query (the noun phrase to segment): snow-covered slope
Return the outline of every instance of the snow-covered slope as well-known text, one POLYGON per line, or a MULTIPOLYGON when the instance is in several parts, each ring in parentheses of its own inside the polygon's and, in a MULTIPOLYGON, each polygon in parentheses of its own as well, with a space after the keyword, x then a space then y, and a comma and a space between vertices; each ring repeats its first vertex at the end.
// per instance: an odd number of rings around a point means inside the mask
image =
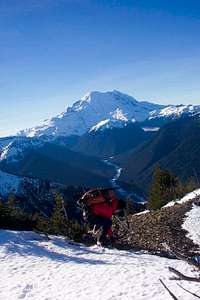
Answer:
POLYGON ((13 175, 0 171, 0 196, 4 197, 8 196, 10 193, 17 194, 18 194, 21 182, 22 182, 22 178, 21 178, 17 176, 13 175))
POLYGON ((14 137, 10 136, 12 137, 0 138, 0 155, 2 153, 2 149, 4 148, 9 144, 16 138, 14 137))
POLYGON ((163 205, 163 208, 172 206, 176 204, 182 204, 191 200, 195 199, 196 197, 200 197, 200 189, 198 189, 194 190, 194 191, 187 194, 182 198, 180 199, 175 200, 177 201, 172 201, 168 202, 164 207, 163 205))
POLYGON ((157 110, 150 112, 149 117, 148 119, 150 120, 158 118, 160 118, 175 119, 185 115, 193 115, 197 113, 200 113, 200 105, 196 106, 190 104, 188 105, 175 105, 177 106, 172 105, 165 107, 159 110, 157 110))
POLYGON ((182 226, 188 233, 187 235, 195 244, 199 245, 199 250, 200 248, 200 206, 193 204, 192 209, 186 214, 186 218, 182 226))
MULTIPOLYGON (((107 119, 102 121, 101 121, 90 129, 89 132, 93 132, 102 131, 107 129, 118 128, 122 128, 126 126, 127 126, 128 123, 131 123, 125 120, 119 120, 115 119, 111 120, 112 119, 107 119)), ((134 122, 133 120, 132 123, 134 122)))
POLYGON ((43 139, 41 139, 22 137, 18 136, 20 137, 12 137, 12 139, 7 139, 6 141, 2 141, 2 143, 0 139, 0 161, 6 160, 8 162, 13 161, 17 161, 24 157, 24 152, 27 150, 29 150, 42 146, 44 143, 43 139))
POLYGON ((19 132, 19 135, 23 135, 31 137, 45 135, 52 135, 54 136, 63 135, 67 136, 72 135, 81 135, 85 133, 100 122, 107 120, 110 121, 117 120, 122 122, 133 121, 144 121, 148 117, 150 112, 159 109, 163 108, 163 106, 156 104, 145 102, 139 102, 132 97, 117 91, 110 92, 91 92, 72 105, 72 107, 68 107, 65 112, 49 120, 44 121, 40 126, 19 132))
POLYGON ((10 195, 8 194, 12 194, 20 196, 24 195, 25 192, 26 194, 26 187, 23 186, 24 181, 25 182, 29 182, 29 190, 32 186, 33 189, 41 185, 40 180, 36 178, 34 178, 19 176, 7 173, 0 170, 0 197, 6 198, 10 195))
MULTIPOLYGON (((168 270, 169 266, 176 268, 180 271, 189 276, 195 276, 195 273, 191 271, 191 267, 185 262, 158 257, 140 252, 133 252, 104 249, 95 247, 88 248, 84 246, 71 244, 60 237, 52 237, 51 241, 47 241, 39 235, 31 232, 16 232, 0 230, 0 265, 1 269, 0 284, 0 299, 3 300, 7 299, 12 300, 20 299, 41 300, 56 300, 60 299, 71 300, 103 300, 113 299, 120 300, 129 300, 133 299, 144 300, 171 300, 171 297, 158 280, 162 279, 178 299, 184 299, 191 300, 195 297, 187 293, 177 285, 175 281, 169 280, 171 276, 168 270)), ((184 282, 180 284, 194 293, 199 293, 199 284, 192 282, 184 282)))

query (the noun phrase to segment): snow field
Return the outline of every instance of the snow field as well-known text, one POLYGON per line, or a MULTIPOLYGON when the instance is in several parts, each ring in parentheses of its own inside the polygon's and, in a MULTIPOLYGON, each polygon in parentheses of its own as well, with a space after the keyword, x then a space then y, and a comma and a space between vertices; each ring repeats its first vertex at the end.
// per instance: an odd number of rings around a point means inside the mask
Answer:
MULTIPOLYGON (((180 299, 194 299, 194 297, 188 294, 177 286, 176 282, 169 280, 170 274, 168 270, 168 266, 176 268, 180 271, 188 275, 195 276, 194 272, 191 271, 191 267, 184 262, 176 260, 171 260, 139 252, 120 251, 115 249, 105 249, 95 246, 91 247, 87 247, 77 244, 71 244, 60 237, 54 237, 49 241, 37 234, 32 232, 17 232, 0 230, 0 300, 30 299, 39 300, 66 300, 70 299, 104 300, 126 299, 149 300, 171 300, 171 297, 158 280, 160 277, 176 295, 180 299)), ((182 286, 196 293, 200 292, 199 283, 181 282, 182 286)))

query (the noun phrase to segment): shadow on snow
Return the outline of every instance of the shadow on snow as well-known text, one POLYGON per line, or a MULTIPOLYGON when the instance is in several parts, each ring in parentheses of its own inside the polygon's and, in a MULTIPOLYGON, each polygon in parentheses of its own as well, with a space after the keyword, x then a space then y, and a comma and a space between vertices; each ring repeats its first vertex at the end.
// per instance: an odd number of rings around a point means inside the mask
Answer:
POLYGON ((47 241, 42 237, 32 232, 19 232, 4 230, 0 230, 0 245, 5 247, 6 254, 18 254, 22 256, 28 256, 45 257, 54 261, 58 261, 63 263, 67 263, 72 262, 77 264, 100 265, 104 265, 108 262, 100 260, 91 258, 87 258, 81 257, 81 255, 88 254, 95 254, 99 253, 86 248, 80 245, 73 245, 59 238, 55 237, 54 240, 47 241), (66 253, 61 253, 57 252, 57 248, 59 251, 59 247, 70 251, 73 255, 70 253, 64 254, 66 253), (49 245, 49 249, 45 246, 49 245))

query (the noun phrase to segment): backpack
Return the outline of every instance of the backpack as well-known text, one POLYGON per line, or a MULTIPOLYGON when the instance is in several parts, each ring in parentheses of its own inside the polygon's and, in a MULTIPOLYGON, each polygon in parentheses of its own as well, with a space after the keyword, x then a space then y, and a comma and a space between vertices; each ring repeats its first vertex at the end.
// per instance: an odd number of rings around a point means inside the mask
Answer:
POLYGON ((83 204, 89 207, 99 204, 103 203, 107 203, 110 204, 111 198, 113 193, 113 189, 94 189, 90 190, 83 195, 79 201, 80 204, 83 204))

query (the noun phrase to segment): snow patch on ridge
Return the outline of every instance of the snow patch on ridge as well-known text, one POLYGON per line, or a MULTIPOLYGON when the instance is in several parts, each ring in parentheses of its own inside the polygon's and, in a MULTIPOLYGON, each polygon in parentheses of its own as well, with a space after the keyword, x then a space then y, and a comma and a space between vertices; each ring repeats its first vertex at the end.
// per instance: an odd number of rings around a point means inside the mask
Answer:
POLYGON ((190 104, 188 105, 176 105, 178 106, 171 105, 166 107, 159 110, 155 110, 149 113, 149 120, 156 118, 177 118, 184 115, 192 115, 200 112, 200 106, 195 106, 190 104))
POLYGON ((200 189, 198 189, 194 191, 187 194, 182 198, 179 200, 171 201, 161 208, 169 207, 172 206, 176 204, 182 204, 190 200, 194 199, 198 196, 200 196, 200 189))
POLYGON ((146 132, 155 132, 159 131, 160 127, 143 127, 142 129, 146 132))
POLYGON ((41 139, 41 140, 33 138, 21 137, 17 137, 15 138, 14 138, 6 144, 1 148, 1 144, 0 147, 0 161, 6 160, 9 162, 15 162, 23 158, 24 157, 24 153, 26 150, 30 150, 36 148, 34 147, 39 147, 43 145, 44 144, 44 140, 41 139))
POLYGON ((97 131, 105 125, 109 123, 110 121, 110 119, 105 119, 107 120, 103 120, 101 121, 97 124, 91 128, 89 132, 97 131))
POLYGON ((193 204, 193 205, 192 209, 188 212, 186 214, 186 218, 183 224, 182 223, 182 228, 188 231, 187 237, 191 239, 194 243, 195 244, 199 245, 199 250, 200 248, 200 206, 193 204))
MULTIPOLYGON (((126 124, 130 122, 126 116, 120 108, 117 108, 115 111, 110 113, 111 117, 111 118, 103 120, 98 123, 92 127, 89 131, 90 132, 95 132, 99 130, 102 130, 100 131, 107 129, 118 128, 122 128, 128 125, 126 124)), ((134 123, 135 121, 135 119, 132 119, 131 122, 134 123)))
POLYGON ((6 146, 2 149, 2 152, 0 157, 0 161, 5 160, 11 161, 12 159, 12 162, 16 161, 21 158, 23 157, 23 153, 24 149, 20 147, 15 145, 15 142, 11 141, 13 142, 11 142, 6 146))
POLYGON ((125 116, 125 115, 122 110, 123 109, 118 108, 112 113, 111 114, 113 119, 119 120, 127 122, 128 120, 127 116, 125 116))
POLYGON ((121 128, 125 127, 126 125, 127 127, 128 122, 122 121, 123 120, 106 119, 108 120, 104 120, 100 122, 94 126, 88 131, 91 132, 95 132, 100 130, 102 131, 106 129, 121 128))

